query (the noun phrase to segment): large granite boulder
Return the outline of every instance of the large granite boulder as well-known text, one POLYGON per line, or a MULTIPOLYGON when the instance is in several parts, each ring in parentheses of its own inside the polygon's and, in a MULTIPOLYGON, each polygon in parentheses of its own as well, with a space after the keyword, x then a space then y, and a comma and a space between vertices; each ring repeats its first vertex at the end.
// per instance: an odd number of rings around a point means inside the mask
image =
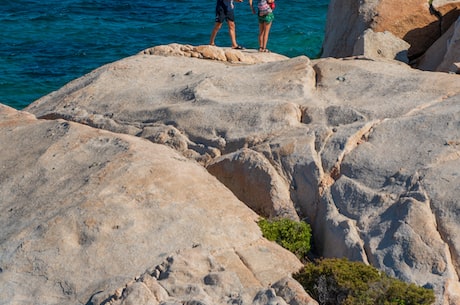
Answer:
POLYGON ((440 0, 436 1, 418 0, 399 1, 395 0, 374 0, 368 1, 346 0, 332 0, 329 5, 322 57, 335 57, 340 58, 352 56, 354 46, 359 37, 363 35, 365 30, 371 29, 375 32, 390 32, 410 45, 407 56, 411 59, 419 57, 439 38, 445 33, 460 15, 460 2, 453 0, 440 0))
POLYGON ((288 181, 281 176, 265 156, 251 149, 243 149, 230 153, 215 159, 207 166, 208 171, 219 179, 223 183, 240 199, 260 215, 267 218, 273 218, 280 217, 298 220, 298 215, 291 199, 288 185, 288 181))
POLYGON ((230 65, 216 61, 183 57, 146 55, 140 54, 97 69, 80 79, 69 83, 60 90, 42 98, 29 106, 27 110, 42 118, 63 118, 116 132, 138 135, 178 148, 186 155, 194 156, 202 162, 207 162, 210 158, 222 153, 232 152, 240 148, 246 143, 254 143, 262 141, 268 135, 298 124, 301 116, 299 104, 306 94, 310 94, 315 85, 314 72, 307 57, 257 65, 230 65), (286 69, 291 71, 286 75, 286 69))
MULTIPOLYGON (((0 105, 0 229, 0 304, 106 304, 110 300, 125 300, 123 304, 157 304, 167 302, 211 304, 225 303, 222 299, 240 304, 251 304, 255 297, 280 280, 291 281, 288 275, 299 270, 302 265, 294 255, 262 237, 256 222, 259 216, 249 209, 215 178, 195 162, 187 159, 172 149, 134 136, 114 133, 63 120, 38 120, 31 114, 0 105)), ((282 297, 284 291, 274 296, 282 297)))
POLYGON ((460 17, 444 35, 435 42, 425 53, 420 59, 417 64, 417 68, 421 70, 449 72, 460 74, 460 17))
POLYGON ((363 56, 370 59, 377 59, 382 60, 386 59, 393 60, 397 60, 408 64, 409 60, 407 55, 410 45, 406 42, 387 31, 381 32, 375 32, 371 29, 367 29, 361 36, 359 36, 354 46, 352 56, 363 56))
MULTIPOLYGON (((455 75, 414 70, 402 63, 372 60, 361 57, 342 59, 326 58, 312 61, 305 57, 243 66, 226 62, 182 57, 166 57, 142 53, 100 68, 33 103, 26 110, 43 119, 65 119, 117 132, 135 135, 172 147, 184 156, 205 166, 252 208, 270 216, 294 211, 312 225, 317 254, 325 257, 342 256, 369 263, 394 276, 435 290, 438 304, 458 304, 460 261, 459 219, 460 151, 460 79, 455 75), (248 182, 256 187, 246 187, 248 182)), ((273 287, 260 295, 267 298, 277 289, 273 287)))

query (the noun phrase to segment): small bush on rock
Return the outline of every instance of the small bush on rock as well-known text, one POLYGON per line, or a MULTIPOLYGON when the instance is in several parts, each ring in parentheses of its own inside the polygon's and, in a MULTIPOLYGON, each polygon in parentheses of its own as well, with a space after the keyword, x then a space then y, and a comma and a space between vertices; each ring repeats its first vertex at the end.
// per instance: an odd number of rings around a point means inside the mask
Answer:
POLYGON ((435 297, 432 290, 426 289, 413 284, 409 284, 388 276, 375 268, 359 262, 351 262, 345 259, 323 259, 316 263, 307 263, 304 269, 298 273, 294 274, 294 278, 303 286, 306 291, 322 305, 429 305, 434 303, 435 297))
POLYGON ((262 219, 257 223, 261 229, 263 236, 269 240, 277 242, 281 246, 295 254, 299 259, 304 260, 307 254, 310 249, 311 229, 308 223, 295 221, 285 218, 277 219, 270 220, 262 219))

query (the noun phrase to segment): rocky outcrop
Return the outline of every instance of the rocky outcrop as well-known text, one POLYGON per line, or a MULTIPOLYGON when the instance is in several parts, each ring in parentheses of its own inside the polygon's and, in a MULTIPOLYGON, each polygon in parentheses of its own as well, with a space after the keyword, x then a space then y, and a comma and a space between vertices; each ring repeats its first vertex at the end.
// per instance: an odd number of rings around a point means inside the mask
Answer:
POLYGON ((208 45, 195 46, 172 43, 173 44, 157 46, 142 51, 140 54, 171 56, 189 57, 214 60, 222 61, 237 64, 251 64, 265 62, 269 62, 287 59, 285 56, 275 53, 266 53, 262 54, 253 49, 245 50, 238 50, 230 48, 224 48, 208 45))
POLYGON ((390 32, 410 45, 407 55, 411 61, 424 54, 431 45, 446 32, 460 15, 460 2, 449 0, 430 1, 422 0, 399 1, 395 0, 379 0, 367 1, 345 0, 332 0, 329 5, 325 37, 323 45, 323 52, 322 57, 333 57, 340 58, 352 56, 355 43, 358 39, 367 29, 371 29, 375 32, 390 32))
POLYGON ((105 304, 109 301, 124 300, 121 304, 182 304, 186 303, 219 304, 229 300, 242 304, 252 304, 252 300, 271 285, 297 271, 302 265, 294 255, 262 237, 256 222, 260 217, 249 209, 215 178, 195 162, 185 158, 170 148, 130 135, 114 133, 63 120, 37 120, 33 115, 0 105, 0 143, 2 150, 0 159, 0 304, 105 304))
POLYGON ((298 104, 315 86, 314 71, 306 57, 287 61, 278 61, 271 64, 230 66, 219 62, 194 58, 139 55, 97 69, 81 79, 70 83, 60 90, 40 99, 27 109, 42 118, 62 118, 115 132, 139 135, 181 150, 185 155, 194 157, 202 163, 210 162, 211 157, 237 150, 247 144, 260 142, 269 135, 299 124, 301 113, 298 104), (108 87, 117 88, 116 92, 107 92, 108 87), (123 92, 125 99, 118 97, 118 92, 123 92), (286 69, 291 71, 290 75, 285 74, 286 69), (234 122, 241 122, 236 127, 234 122), (225 79, 222 75, 225 70, 225 79))
MULTIPOLYGON (((438 304, 457 304, 459 291, 460 251, 458 208, 460 116, 458 106, 460 99, 460 79, 455 75, 417 71, 399 62, 370 60, 362 57, 342 59, 326 58, 312 61, 305 57, 245 66, 203 59, 140 54, 100 68, 33 103, 26 110, 40 118, 50 120, 65 119, 120 133, 140 136, 176 149, 183 156, 201 163, 250 207, 271 216, 283 211, 294 211, 312 225, 316 249, 322 257, 341 256, 370 263, 389 274, 436 290, 438 304)), ((275 286, 265 291, 259 290, 259 300, 279 296, 275 286)), ((192 176, 209 189, 208 178, 192 176)))
POLYGON ((444 35, 433 44, 422 57, 417 64, 417 68, 422 70, 433 71, 450 72, 460 74, 460 17, 444 35))
POLYGON ((265 156, 251 149, 244 149, 228 154, 215 159, 207 167, 208 171, 219 179, 224 184, 240 199, 260 215, 267 218, 273 218, 280 217, 298 220, 298 215, 290 198, 288 182, 280 176, 274 167, 265 156))
POLYGON ((398 38, 388 31, 375 33, 372 29, 367 29, 357 40, 353 49, 353 56, 363 56, 370 59, 377 59, 384 60, 382 59, 397 60, 408 64, 409 60, 407 54, 407 50, 409 49, 410 45, 403 40, 398 38))
MULTIPOLYGON (((259 285, 253 275, 247 272, 242 268, 227 268, 230 256, 226 256, 226 264, 222 264, 222 259, 225 253, 217 254, 210 254, 198 247, 175 253, 169 256, 160 264, 151 268, 141 275, 115 290, 113 294, 98 293, 93 296, 89 304, 102 304, 107 301, 114 305, 119 304, 184 304, 184 300, 188 300, 185 304, 253 304, 308 305, 318 305, 318 303, 309 296, 297 282, 290 277, 284 277, 275 283, 268 283, 266 288, 253 290, 257 293, 244 293, 248 290, 248 284, 255 287, 259 285)), ((247 263, 253 266, 266 268, 254 260, 247 263)), ((237 257, 233 257, 234 263, 239 263, 237 257)), ((277 267, 269 264, 269 268, 277 267)))

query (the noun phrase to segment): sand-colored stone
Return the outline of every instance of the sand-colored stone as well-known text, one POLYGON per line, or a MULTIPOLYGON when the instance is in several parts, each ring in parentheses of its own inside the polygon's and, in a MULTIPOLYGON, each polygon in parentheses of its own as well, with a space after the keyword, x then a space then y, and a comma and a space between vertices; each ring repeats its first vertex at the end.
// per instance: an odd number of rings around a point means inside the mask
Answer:
POLYGON ((403 40, 398 38, 388 31, 380 32, 375 32, 371 29, 367 29, 357 40, 353 49, 353 56, 359 56, 361 55, 367 58, 374 59, 382 59, 397 60, 405 63, 409 63, 408 55, 409 44, 403 40))
MULTIPOLYGON (((416 70, 401 62, 358 57, 341 59, 325 58, 312 61, 305 57, 248 65, 236 65, 220 61, 177 56, 163 56, 139 54, 100 68, 30 105, 26 110, 50 122, 40 120, 41 124, 56 124, 64 119, 118 132, 141 136, 177 150, 177 157, 185 167, 212 164, 221 160, 230 160, 243 151, 258 157, 243 159, 247 169, 263 165, 263 176, 266 181, 282 181, 298 216, 312 224, 317 254, 324 257, 342 256, 372 264, 387 273, 416 284, 434 288, 437 296, 436 304, 452 304, 459 294, 457 283, 460 270, 460 250, 458 209, 460 156, 459 150, 460 136, 460 80, 457 75, 416 70)), ((196 201, 218 203, 236 200, 231 207, 249 215, 257 216, 234 198, 223 201, 217 194, 231 194, 218 181, 203 169, 203 176, 187 170, 183 175, 170 174, 160 181, 172 189, 180 190, 180 194, 160 193, 178 204, 168 209, 179 209, 191 218, 201 216, 206 218, 206 232, 225 232, 241 234, 225 225, 230 222, 227 210, 213 210, 210 218, 196 201), (225 231, 212 225, 213 217, 223 217, 225 231), (179 178, 192 184, 188 188, 171 182, 179 178)), ((276 300, 281 296, 273 286, 258 289, 269 283, 270 274, 280 274, 289 267, 265 264, 259 260, 260 253, 282 254, 271 250, 272 244, 259 244, 264 239, 256 239, 249 248, 241 247, 236 250, 221 246, 223 250, 209 252, 217 263, 231 267, 242 283, 252 283, 257 289, 251 290, 257 301, 276 300)), ((195 291, 204 300, 216 298, 198 286, 195 291)), ((195 240, 193 227, 180 239, 195 240)), ((144 158, 153 162, 157 153, 150 151, 144 158)), ((107 150, 107 154, 111 160, 117 151, 107 150)), ((55 151, 63 151, 67 147, 61 143, 55 151)), ((37 171, 26 171, 32 180, 37 171)), ((216 246, 228 239, 210 242, 216 246)), ((17 149, 8 160, 15 160, 17 149)), ((135 271, 129 274, 141 275, 142 271, 135 271)), ((21 142, 24 149, 31 143, 21 142)), ((225 274, 222 281, 234 275, 225 274)), ((138 285, 135 291, 146 291, 138 285)), ((177 167, 164 162, 165 167, 177 167)), ((126 162, 136 164, 128 158, 126 162)))
POLYGON ((157 46, 143 50, 140 54, 158 55, 167 56, 177 56, 190 57, 221 61, 236 64, 251 64, 265 62, 269 62, 287 59, 285 56, 275 53, 261 53, 256 50, 249 49, 239 50, 208 45, 195 46, 172 43, 173 44, 157 46))
POLYGON ((325 37, 323 45, 323 52, 322 57, 334 57, 338 58, 352 56, 353 48, 357 40, 367 29, 371 29, 375 32, 390 32, 410 45, 408 52, 409 59, 414 59, 420 56, 439 38, 445 33, 460 15, 460 2, 449 0, 434 1, 431 9, 428 0, 412 0, 408 1, 388 0, 357 1, 353 0, 332 0, 329 5, 325 37))
POLYGON ((240 199, 260 215, 267 218, 282 217, 298 220, 298 216, 290 197, 288 182, 282 178, 268 160, 261 154, 250 149, 242 149, 230 154, 215 159, 207 166, 207 170, 216 177, 231 190, 240 199))
MULTIPOLYGON (((240 259, 257 257, 258 263, 268 268, 248 267, 244 263, 228 265, 222 263, 219 268, 236 273, 248 273, 259 281, 244 283, 240 292, 250 299, 270 281, 274 282, 298 270, 302 265, 295 256, 274 243, 263 239, 256 223, 258 217, 217 180, 195 162, 185 158, 170 148, 130 135, 114 133, 63 120, 37 120, 33 115, 0 105, 0 144, 2 148, 0 174, 0 296, 1 304, 99 304, 111 296, 124 300, 124 304, 157 304, 165 298, 164 292, 148 283, 125 286, 152 266, 160 265, 167 255, 199 247, 204 254, 221 253, 223 257, 236 257, 240 259)), ((200 260, 188 259, 188 272, 209 272, 200 265, 200 260)), ((191 280, 180 273, 178 279, 186 282, 191 280)), ((168 299, 177 297, 168 290, 168 299)), ((218 304, 214 294, 210 303, 218 304)))

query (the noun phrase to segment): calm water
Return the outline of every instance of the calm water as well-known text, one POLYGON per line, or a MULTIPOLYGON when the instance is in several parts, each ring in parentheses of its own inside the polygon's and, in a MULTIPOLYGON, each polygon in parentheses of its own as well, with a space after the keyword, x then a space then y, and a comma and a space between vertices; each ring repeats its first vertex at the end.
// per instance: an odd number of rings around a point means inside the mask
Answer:
MULTIPOLYGON (((42 0, 0 0, 0 66, 3 73, 0 73, 0 102, 18 109, 23 108, 37 99, 61 87, 70 81, 81 76, 102 65, 137 53, 142 50, 156 45, 167 44, 175 42, 194 45, 207 44, 214 21, 215 0, 209 0, 197 2, 182 0, 42 0)), ((278 0, 268 47, 273 51, 290 57, 305 55, 313 58, 319 55, 323 38, 328 4, 329 0, 278 0)), ((257 37, 258 27, 256 17, 251 14, 247 0, 243 3, 236 3, 237 41, 247 48, 258 48, 257 37)), ((220 46, 231 46, 226 25, 224 25, 215 42, 220 46)))

